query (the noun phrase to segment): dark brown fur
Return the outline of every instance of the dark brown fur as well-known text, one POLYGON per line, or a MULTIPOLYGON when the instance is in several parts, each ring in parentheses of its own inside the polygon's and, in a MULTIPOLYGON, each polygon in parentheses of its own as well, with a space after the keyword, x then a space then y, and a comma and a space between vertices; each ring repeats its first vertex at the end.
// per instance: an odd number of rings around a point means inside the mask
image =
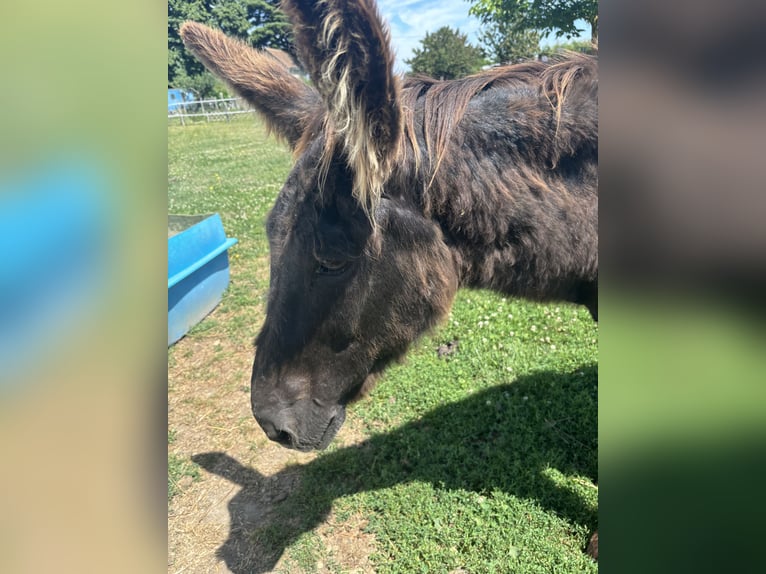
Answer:
POLYGON ((346 404, 370 386, 390 362, 404 355, 412 342, 447 314, 458 286, 486 287, 512 296, 583 303, 597 317, 597 188, 598 176, 597 63, 594 57, 571 54, 551 63, 534 62, 492 69, 464 79, 444 82, 425 78, 399 79, 392 74, 393 57, 386 32, 372 0, 285 0, 283 5, 294 26, 298 52, 316 88, 304 85, 271 59, 202 25, 186 23, 181 32, 188 47, 262 114, 271 127, 293 147, 297 162, 270 214, 267 227, 271 250, 271 281, 266 321, 258 337, 252 382, 253 413, 270 438, 300 450, 325 448, 343 422, 346 404))
POLYGON ((596 315, 597 243, 597 70, 594 58, 573 54, 552 64, 537 62, 493 69, 462 80, 440 82, 423 78, 411 79, 404 85, 403 99, 408 146, 403 146, 399 164, 410 167, 393 176, 388 188, 409 187, 424 214, 438 221, 447 241, 452 246, 461 270, 461 284, 488 288, 531 299, 560 299, 583 303, 596 315), (412 190, 413 171, 417 189, 412 190))
MULTIPOLYGON (((345 405, 369 390, 389 363, 404 355, 412 342, 446 315, 459 286, 486 287, 512 296, 582 303, 597 318, 597 210, 598 162, 597 63, 594 57, 571 54, 552 63, 535 62, 493 69, 461 80, 442 82, 427 78, 395 78, 388 35, 372 0, 283 0, 283 7, 293 23, 298 52, 315 85, 308 88, 273 59, 200 24, 186 23, 180 32, 188 48, 259 111, 271 128, 291 145, 297 161, 267 220, 271 257, 271 280, 266 320, 258 337, 251 384, 253 415, 271 439, 298 450, 325 449, 345 419, 345 405)), ((595 558, 598 552, 596 532, 588 549, 595 558)))

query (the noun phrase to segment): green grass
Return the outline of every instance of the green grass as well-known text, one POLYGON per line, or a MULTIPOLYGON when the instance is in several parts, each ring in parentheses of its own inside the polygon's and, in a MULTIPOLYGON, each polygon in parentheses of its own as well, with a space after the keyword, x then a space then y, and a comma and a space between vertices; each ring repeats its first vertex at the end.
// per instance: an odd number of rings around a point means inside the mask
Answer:
MULTIPOLYGON (((265 218, 292 164, 292 157, 286 147, 267 137, 265 128, 249 115, 225 122, 168 127, 168 211, 179 214, 220 213, 227 235, 238 238, 239 242, 230 252, 231 267, 236 273, 218 311, 229 317, 220 333, 234 340, 253 339, 252 326, 260 322, 264 296, 268 287, 268 244, 265 232, 265 218)), ((205 320, 194 329, 206 329, 205 320)))
MULTIPOLYGON (((598 566, 582 553, 590 531, 597 526, 597 328, 585 309, 563 304, 539 305, 505 298, 486 291, 460 291, 447 322, 416 345, 404 364, 393 366, 369 398, 351 407, 348 417, 360 421, 367 439, 360 447, 331 447, 301 469, 301 486, 277 510, 282 520, 250 535, 263 554, 285 552, 289 571, 312 572, 318 563, 335 564, 313 529, 332 511, 337 519, 363 515, 375 542, 374 566, 378 572, 446 572, 458 568, 473 573, 595 572, 598 566), (458 351, 440 359, 436 351, 439 345, 459 339, 458 351)), ((249 342, 261 322, 268 279, 264 219, 291 166, 290 153, 265 135, 265 130, 251 119, 168 128, 169 202, 171 213, 220 212, 228 234, 240 240, 232 255, 232 281, 215 324, 202 324, 193 332, 249 342)))
MULTIPOLYGON (((198 466, 186 458, 170 453, 168 455, 168 503, 180 492, 179 481, 185 476, 190 476, 194 481, 200 478, 198 466)), ((176 432, 172 429, 168 431, 168 445, 172 445, 176 438, 176 432)))

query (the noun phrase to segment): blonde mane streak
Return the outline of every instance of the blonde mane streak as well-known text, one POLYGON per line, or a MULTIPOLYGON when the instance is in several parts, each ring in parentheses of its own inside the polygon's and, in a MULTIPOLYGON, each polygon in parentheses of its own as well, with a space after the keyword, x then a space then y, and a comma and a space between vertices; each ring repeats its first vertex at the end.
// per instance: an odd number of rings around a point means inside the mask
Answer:
POLYGON ((364 105, 360 96, 355 96, 350 87, 355 85, 352 64, 348 55, 350 38, 344 31, 343 14, 328 2, 319 2, 328 8, 319 32, 320 50, 331 53, 331 57, 321 63, 319 88, 327 103, 328 116, 324 123, 325 146, 320 164, 320 185, 323 181, 338 142, 342 144, 349 165, 353 168, 354 178, 353 194, 369 217, 375 208, 382 194, 382 189, 390 171, 390 162, 379 156, 364 111, 364 105))
POLYGON ((409 144, 413 152, 413 157, 415 165, 415 171, 418 172, 421 167, 421 152, 414 123, 414 111, 417 94, 414 90, 401 90, 401 105, 403 125, 402 130, 402 140, 399 147, 399 151, 402 157, 397 157, 397 161, 401 162, 405 160, 403 155, 406 151, 404 145, 405 139, 409 144))
MULTIPOLYGON (((433 125, 436 133, 435 147, 436 153, 436 161, 429 186, 430 186, 440 167, 446 153, 451 135, 462 118, 469 103, 474 96, 486 88, 495 79, 490 75, 485 74, 468 77, 460 85, 449 82, 434 86, 426 96, 425 107, 425 125, 429 127, 433 125)), ((430 140, 426 131, 426 141, 430 140)))
POLYGON ((561 124, 562 113, 569 89, 572 85, 585 71, 589 60, 583 55, 573 52, 567 52, 564 59, 553 63, 543 71, 540 78, 542 90, 545 97, 554 111, 556 119, 556 131, 554 137, 558 136, 559 129, 561 124))

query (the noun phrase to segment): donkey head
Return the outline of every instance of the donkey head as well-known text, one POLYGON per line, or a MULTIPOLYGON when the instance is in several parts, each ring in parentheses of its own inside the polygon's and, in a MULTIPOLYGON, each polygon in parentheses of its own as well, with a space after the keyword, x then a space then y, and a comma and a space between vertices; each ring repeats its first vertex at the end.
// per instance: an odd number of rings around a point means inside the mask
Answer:
POLYGON ((345 419, 345 405, 362 394, 388 363, 404 354, 410 343, 442 317, 449 309, 458 281, 453 260, 437 225, 423 217, 404 200, 405 174, 413 171, 404 164, 402 124, 398 79, 392 73, 393 61, 388 36, 372 0, 283 0, 282 7, 293 23, 298 54, 312 79, 313 87, 294 77, 275 59, 197 23, 185 23, 181 31, 186 46, 260 113, 271 129, 288 142, 297 160, 266 222, 271 254, 271 278, 266 319, 258 338, 250 388, 254 416, 270 438, 296 450, 325 449, 345 419))

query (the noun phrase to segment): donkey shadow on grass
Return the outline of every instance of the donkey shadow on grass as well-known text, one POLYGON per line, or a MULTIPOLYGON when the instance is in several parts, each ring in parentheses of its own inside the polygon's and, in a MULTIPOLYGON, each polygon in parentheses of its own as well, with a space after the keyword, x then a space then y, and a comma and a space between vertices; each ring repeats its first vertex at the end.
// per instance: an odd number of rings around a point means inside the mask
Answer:
POLYGON ((337 497, 383 488, 415 480, 429 482, 441 489, 472 491, 485 494, 499 491, 532 500, 550 512, 592 532, 597 526, 597 509, 573 492, 554 483, 545 471, 552 468, 566 475, 578 475, 597 481, 597 365, 591 364, 567 373, 543 371, 520 377, 511 384, 502 384, 477 393, 461 401, 436 408, 418 419, 384 434, 376 435, 357 445, 331 451, 302 466, 288 468, 268 478, 221 452, 200 453, 191 458, 201 467, 243 487, 228 504, 231 521, 229 537, 215 554, 236 574, 271 572, 286 548, 325 519, 337 497))

